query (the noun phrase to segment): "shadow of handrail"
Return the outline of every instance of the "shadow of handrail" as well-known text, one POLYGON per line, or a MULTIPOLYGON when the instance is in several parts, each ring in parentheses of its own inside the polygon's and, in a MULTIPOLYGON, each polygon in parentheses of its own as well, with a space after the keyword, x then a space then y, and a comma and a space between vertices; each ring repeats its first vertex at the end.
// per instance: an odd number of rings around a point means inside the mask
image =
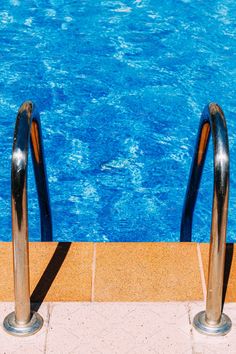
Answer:
POLYGON ((31 311, 35 311, 37 312, 46 296, 61 267, 66 257, 71 246, 71 242, 59 242, 50 261, 41 277, 32 294, 30 299, 31 303, 31 311))
POLYGON ((222 300, 222 310, 224 305, 224 304, 226 296, 228 285, 230 273, 231 268, 232 264, 233 257, 234 251, 234 245, 233 243, 230 243, 226 244, 226 246, 225 262, 224 277, 223 283, 222 300))

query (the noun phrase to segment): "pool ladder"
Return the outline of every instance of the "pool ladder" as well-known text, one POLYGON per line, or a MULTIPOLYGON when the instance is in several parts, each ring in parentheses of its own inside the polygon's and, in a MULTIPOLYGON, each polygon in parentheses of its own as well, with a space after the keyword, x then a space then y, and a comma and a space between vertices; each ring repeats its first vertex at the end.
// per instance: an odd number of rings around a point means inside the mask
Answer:
MULTIPOLYGON (((52 241, 52 225, 49 196, 43 150, 40 117, 33 103, 29 101, 24 103, 20 108, 17 117, 14 135, 12 163, 11 185, 12 191, 12 223, 14 268, 15 312, 10 313, 4 320, 4 328, 10 334, 18 336, 25 336, 35 334, 42 326, 43 320, 39 314, 30 310, 29 265, 28 242, 27 182, 28 149, 30 140, 40 209, 41 223, 41 241, 52 241)), ((199 313, 195 316, 193 325, 199 332, 209 335, 225 335, 230 329, 232 324, 228 316, 222 313, 222 296, 226 242, 226 232, 228 208, 229 178, 229 154, 227 128, 223 112, 219 106, 213 103, 205 107, 201 118, 195 151, 191 168, 182 216, 181 229, 181 241, 191 241, 192 220, 210 135, 212 133, 214 149, 214 184, 211 235, 206 310, 199 313)))
POLYGON ((7 332, 14 335, 23 336, 34 334, 42 327, 43 320, 37 312, 31 313, 30 306, 29 256, 28 245, 28 218, 27 195, 27 175, 28 159, 29 141, 31 146, 32 157, 40 210, 41 228, 41 241, 52 241, 52 222, 49 195, 43 149, 41 127, 39 114, 32 102, 29 101, 22 104, 18 112, 15 126, 12 157, 11 184, 12 224, 13 257, 14 275, 15 311, 11 313, 4 319, 4 327, 7 332))
POLYGON ((214 150, 214 181, 212 210, 211 233, 209 257, 208 278, 208 284, 206 304, 206 311, 199 312, 195 317, 193 323, 195 329, 204 334, 211 335, 224 335, 228 333, 232 326, 231 321, 228 316, 222 313, 223 283, 225 262, 226 242, 226 232, 228 212, 229 176, 229 155, 228 136, 226 123, 223 111, 217 104, 211 103, 205 107, 200 122, 196 145, 189 177, 182 217, 181 226, 181 241, 191 241, 192 219, 205 160, 208 145, 211 131, 214 150))

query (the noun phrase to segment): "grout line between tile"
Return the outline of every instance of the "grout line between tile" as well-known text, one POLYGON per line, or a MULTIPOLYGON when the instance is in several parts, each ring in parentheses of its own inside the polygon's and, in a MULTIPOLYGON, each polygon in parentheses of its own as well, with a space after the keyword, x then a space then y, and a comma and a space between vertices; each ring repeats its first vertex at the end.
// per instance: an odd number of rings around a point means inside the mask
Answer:
POLYGON ((46 354, 47 352, 47 342, 49 329, 51 317, 51 305, 50 301, 47 305, 47 313, 46 326, 46 330, 44 344, 44 349, 43 353, 46 354))
POLYGON ((192 354, 194 354, 195 353, 194 348, 193 330, 191 318, 191 304, 189 301, 187 304, 187 311, 189 326, 189 331, 191 346, 192 354))
POLYGON ((95 296, 95 281, 96 265, 96 243, 94 243, 93 246, 93 252, 92 269, 92 278, 91 295, 91 301, 94 302, 95 296))
POLYGON ((206 301, 207 291, 206 287, 206 283, 205 278, 203 265, 202 258, 201 254, 200 245, 201 244, 197 243, 197 251, 199 267, 201 280, 202 285, 202 289, 203 293, 204 301, 206 301))

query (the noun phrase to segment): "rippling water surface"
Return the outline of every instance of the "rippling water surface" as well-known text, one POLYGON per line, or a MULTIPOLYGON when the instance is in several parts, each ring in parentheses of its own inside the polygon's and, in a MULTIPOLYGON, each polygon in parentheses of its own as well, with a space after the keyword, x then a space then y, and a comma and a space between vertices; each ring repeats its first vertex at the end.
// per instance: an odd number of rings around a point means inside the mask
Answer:
MULTIPOLYGON (((69 241, 178 241, 182 207, 201 111, 208 102, 216 101, 224 108, 229 131, 231 159, 231 186, 229 220, 227 241, 236 241, 236 48, 236 1, 224 1, 210 0, 206 2, 169 0, 163 2, 143 0, 129 1, 100 1, 96 0, 76 1, 52 0, 44 1, 2 0, 0 6, 0 135, 0 227, 2 240, 9 240, 11 236, 10 189, 10 174, 12 139, 17 109, 24 100, 31 99, 35 101, 41 113, 42 126, 52 208, 55 240, 69 241)), ((193 229, 193 240, 209 241, 212 195, 212 144, 210 144, 195 214, 193 229)), ((38 207, 31 160, 29 160, 29 228, 31 240, 40 240, 38 207)))

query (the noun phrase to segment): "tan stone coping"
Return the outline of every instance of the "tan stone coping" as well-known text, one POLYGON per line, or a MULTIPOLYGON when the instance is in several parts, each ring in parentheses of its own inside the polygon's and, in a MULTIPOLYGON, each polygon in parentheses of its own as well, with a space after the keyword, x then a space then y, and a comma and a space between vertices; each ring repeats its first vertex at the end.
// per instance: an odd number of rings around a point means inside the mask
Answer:
MULTIPOLYGON (((209 245, 205 244, 187 243, 97 243, 55 242, 45 243, 34 242, 29 243, 30 265, 31 298, 32 302, 52 301, 122 301, 191 301, 204 300, 206 289, 205 279, 207 278, 208 254, 209 245)), ((13 301, 13 293, 12 246, 10 242, 1 243, 0 248, 1 271, 0 276, 0 301, 13 301)), ((236 266, 233 245, 227 245, 224 294, 226 292, 226 301, 236 301, 236 266)))

